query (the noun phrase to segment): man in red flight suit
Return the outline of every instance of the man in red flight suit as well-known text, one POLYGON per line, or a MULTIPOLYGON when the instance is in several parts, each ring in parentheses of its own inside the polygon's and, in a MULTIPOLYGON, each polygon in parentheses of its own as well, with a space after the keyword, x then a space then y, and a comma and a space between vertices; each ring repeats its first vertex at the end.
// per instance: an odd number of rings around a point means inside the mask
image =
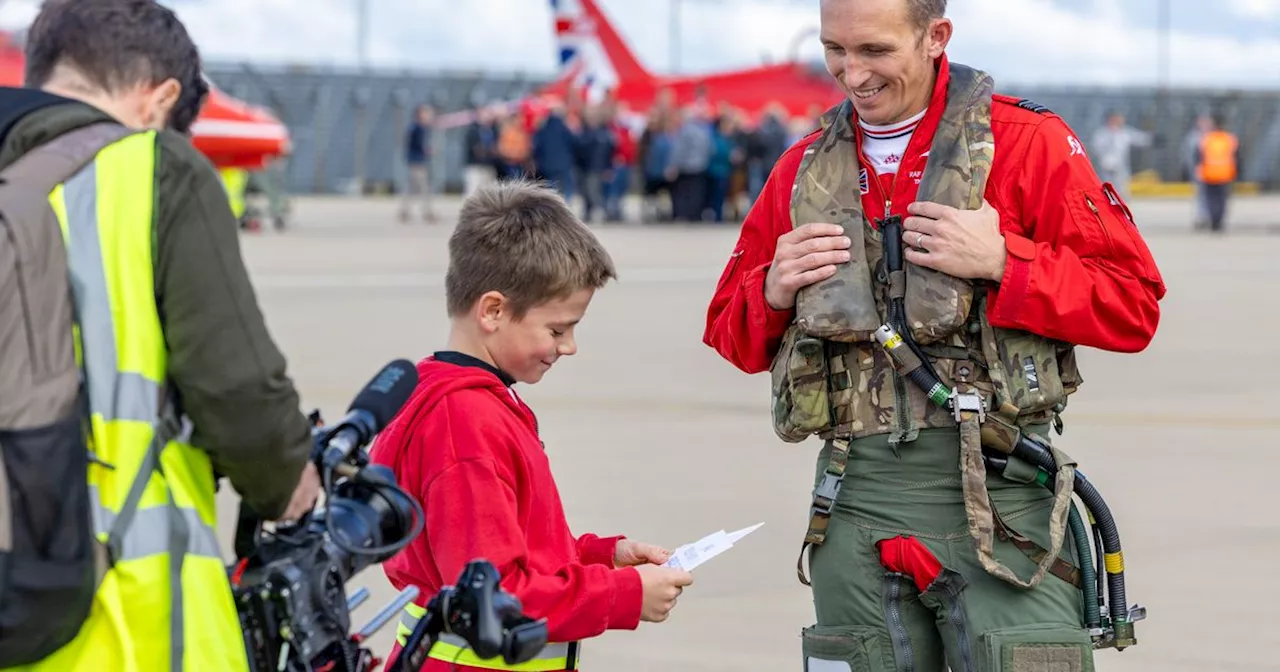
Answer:
MULTIPOLYGON (((976 555, 967 497, 972 481, 959 478, 958 430, 951 412, 931 407, 923 392, 899 375, 879 344, 868 338, 819 339, 800 357, 796 296, 861 262, 876 292, 866 311, 883 316, 895 280, 878 259, 886 217, 901 217, 909 316, 912 274, 939 272, 978 292, 964 322, 923 349, 948 386, 974 351, 966 334, 1011 334, 1040 343, 1062 343, 1069 355, 1044 372, 1041 361, 1027 361, 1028 381, 1014 381, 1035 393, 1058 384, 1058 396, 1020 419, 1035 416, 1030 428, 1044 437, 1077 384, 1070 344, 1128 353, 1144 350, 1154 336, 1165 285, 1127 207, 1111 185, 1101 183, 1075 134, 1059 116, 1029 101, 987 93, 988 127, 995 149, 981 198, 963 208, 940 204, 919 193, 928 167, 935 175, 950 167, 934 140, 963 120, 943 118, 954 98, 953 75, 971 77, 974 70, 950 64, 944 52, 953 30, 942 0, 822 0, 821 37, 829 70, 849 99, 781 157, 747 218, 708 309, 704 342, 745 373, 774 371, 774 429, 789 442, 816 434, 826 439, 817 463, 814 511, 807 540, 817 624, 803 633, 807 669, 824 669, 817 661, 847 663, 852 670, 1012 670, 1027 645, 1047 647, 1031 655, 1066 656, 1062 670, 1090 669, 1089 635, 1081 627, 1080 590, 1052 574, 1027 591, 994 576, 976 555), (821 429, 784 425, 804 404, 786 405, 789 393, 823 400, 821 429), (814 362, 826 382, 808 390, 789 366, 814 362), (837 474, 834 495, 822 503, 819 484, 837 474), (841 215, 859 209, 859 218, 839 224, 841 215)), ((1049 490, 988 479, 990 500, 1008 526, 1048 549, 1049 490)), ((1003 539, 994 543, 995 559, 1023 578, 1038 566, 1003 539)), ((984 145, 971 139, 953 155, 980 155, 984 145)), ((828 283, 815 301, 827 300, 848 288, 828 283)), ((852 311, 821 314, 810 323, 840 320, 852 311)), ((1065 543, 1061 558, 1078 562, 1065 543)))

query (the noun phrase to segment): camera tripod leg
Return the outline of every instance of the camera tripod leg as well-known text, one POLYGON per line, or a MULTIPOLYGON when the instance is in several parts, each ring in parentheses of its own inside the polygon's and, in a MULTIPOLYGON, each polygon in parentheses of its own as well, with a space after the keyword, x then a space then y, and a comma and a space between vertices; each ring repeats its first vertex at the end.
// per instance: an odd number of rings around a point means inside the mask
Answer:
POLYGON ((347 602, 347 611, 352 612, 369 599, 370 593, 367 588, 362 587, 348 597, 347 602))
POLYGON ((419 596, 419 590, 417 586, 409 586, 402 591, 393 601, 384 607, 364 626, 354 636, 359 643, 370 637, 398 615, 410 603, 419 596))

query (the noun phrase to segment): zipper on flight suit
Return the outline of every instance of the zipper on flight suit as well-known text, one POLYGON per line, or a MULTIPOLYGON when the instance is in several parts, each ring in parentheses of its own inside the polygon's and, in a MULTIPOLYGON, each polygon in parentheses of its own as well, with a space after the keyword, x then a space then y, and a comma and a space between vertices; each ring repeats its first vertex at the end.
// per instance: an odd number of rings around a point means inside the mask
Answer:
POLYGON ((1085 201, 1089 209, 1094 215, 1099 227, 1102 231, 1107 241, 1108 249, 1109 253, 1114 253, 1115 249, 1114 243, 1110 232, 1106 226, 1098 208, 1090 197, 1086 193, 1085 201))
POLYGON ((890 634, 897 672, 914 672, 914 657, 909 634, 906 629, 902 616, 902 586, 903 574, 892 572, 885 575, 884 590, 884 607, 886 618, 886 625, 890 634))

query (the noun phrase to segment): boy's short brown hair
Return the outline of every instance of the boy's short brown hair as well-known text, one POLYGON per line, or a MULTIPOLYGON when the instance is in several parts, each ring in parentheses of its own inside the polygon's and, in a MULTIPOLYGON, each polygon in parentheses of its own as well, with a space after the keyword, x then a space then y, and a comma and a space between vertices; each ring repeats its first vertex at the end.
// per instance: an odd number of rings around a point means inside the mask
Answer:
POLYGON ((449 241, 450 262, 445 281, 447 308, 450 316, 465 314, 484 293, 496 290, 506 296, 514 316, 519 319, 535 306, 568 296, 582 289, 598 289, 617 274, 610 256, 589 228, 576 216, 558 193, 540 184, 527 180, 510 180, 484 186, 464 202, 458 224, 449 241))

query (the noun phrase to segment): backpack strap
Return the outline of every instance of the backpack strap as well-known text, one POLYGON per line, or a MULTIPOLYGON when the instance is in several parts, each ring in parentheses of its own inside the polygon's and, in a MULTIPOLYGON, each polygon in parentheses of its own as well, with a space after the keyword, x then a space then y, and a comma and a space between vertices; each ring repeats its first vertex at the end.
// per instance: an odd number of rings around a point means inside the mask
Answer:
MULTIPOLYGON (((43 196, 85 167, 105 147, 136 132, 117 122, 104 121, 95 123, 63 134, 29 151, 0 173, 0 194, 13 188, 26 192, 33 190, 43 196)), ((138 483, 145 484, 149 479, 151 471, 158 467, 158 451, 154 447, 148 452, 147 459, 155 459, 155 464, 145 463, 139 477, 130 492, 129 505, 113 527, 107 544, 94 543, 95 583, 100 583, 119 549, 124 529, 131 520, 141 493, 138 483)), ((78 400, 79 413, 87 425, 90 414, 87 396, 81 393, 78 400)), ((89 460, 101 461, 90 451, 89 460)), ((44 203, 48 207, 46 198, 40 198, 44 203)))
POLYGON ((51 191, 54 187, 79 171, 105 147, 136 132, 116 122, 98 122, 64 134, 28 152, 0 173, 0 183, 16 183, 45 192, 51 191))

